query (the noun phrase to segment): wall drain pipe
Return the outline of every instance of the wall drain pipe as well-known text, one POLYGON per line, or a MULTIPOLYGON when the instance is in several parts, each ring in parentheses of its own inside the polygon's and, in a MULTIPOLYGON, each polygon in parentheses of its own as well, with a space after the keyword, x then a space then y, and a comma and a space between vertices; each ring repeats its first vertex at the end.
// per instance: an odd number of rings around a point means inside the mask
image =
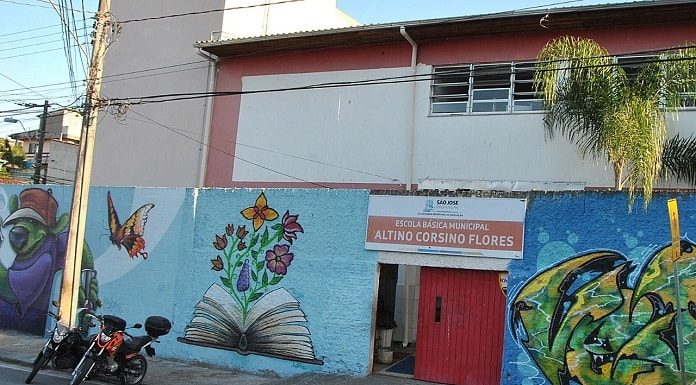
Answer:
POLYGON ((408 163, 407 178, 405 190, 411 190, 413 182, 414 148, 416 101, 416 87, 417 63, 418 45, 407 32, 405 27, 401 25, 400 30, 401 35, 412 45, 411 64, 412 73, 413 77, 412 80, 411 103, 411 117, 408 129, 408 163))
MULTIPOLYGON (((412 79, 411 102, 411 117, 408 129, 408 163, 407 178, 405 190, 409 191, 412 190, 413 180, 414 154, 415 129, 416 109, 416 88, 417 62, 418 46, 414 39, 407 33, 405 26, 400 26, 400 34, 405 38, 412 47, 411 59, 412 79)), ((401 346, 406 347, 409 343, 410 315, 411 311, 410 306, 411 299, 409 295, 410 277, 409 273, 410 267, 404 266, 405 277, 404 294, 405 301, 404 304, 404 339, 401 346)))

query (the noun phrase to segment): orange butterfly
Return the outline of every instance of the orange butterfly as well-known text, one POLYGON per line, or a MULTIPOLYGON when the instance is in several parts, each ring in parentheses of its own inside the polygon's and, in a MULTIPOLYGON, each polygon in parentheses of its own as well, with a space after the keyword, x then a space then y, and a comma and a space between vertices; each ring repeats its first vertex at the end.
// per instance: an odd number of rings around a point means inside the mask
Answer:
POLYGON ((120 250, 123 245, 131 258, 142 255, 143 259, 147 259, 148 253, 144 251, 145 241, 143 238, 144 227, 147 221, 148 213, 154 206, 154 204, 147 204, 142 206, 138 209, 121 225, 117 214, 109 190, 107 193, 108 215, 111 242, 120 250))

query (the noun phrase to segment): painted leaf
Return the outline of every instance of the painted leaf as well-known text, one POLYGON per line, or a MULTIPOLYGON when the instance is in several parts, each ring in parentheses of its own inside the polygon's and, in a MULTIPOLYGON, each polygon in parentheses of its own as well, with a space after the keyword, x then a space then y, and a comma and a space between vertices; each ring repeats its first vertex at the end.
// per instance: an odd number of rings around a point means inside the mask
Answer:
POLYGON ((252 248, 258 243, 259 236, 257 234, 253 236, 249 244, 249 247, 252 248))
POLYGON ((261 238, 261 243, 262 245, 267 244, 269 239, 269 235, 268 228, 266 227, 263 234, 261 238))
POLYGON ((224 277, 220 277, 222 284, 227 287, 231 287, 230 280, 228 278, 224 277))
POLYGON ((268 277, 267 270, 264 270, 264 273, 262 277, 262 284, 264 287, 268 285, 268 277))
POLYGON ((252 302, 258 300, 262 295, 262 293, 257 292, 253 292, 255 293, 251 294, 248 300, 248 302, 252 302))
POLYGON ((270 282, 270 285, 275 285, 279 283, 282 280, 283 276, 278 275, 274 277, 273 277, 270 282))

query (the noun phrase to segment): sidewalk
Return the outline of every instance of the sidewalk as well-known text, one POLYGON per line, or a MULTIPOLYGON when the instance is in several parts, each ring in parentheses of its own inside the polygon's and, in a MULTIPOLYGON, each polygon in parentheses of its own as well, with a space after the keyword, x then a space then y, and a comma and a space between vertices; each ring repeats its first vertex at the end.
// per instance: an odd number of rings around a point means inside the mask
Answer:
MULTIPOLYGON (((318 385, 322 384, 341 385, 431 385, 431 383, 396 377, 375 374, 362 378, 321 374, 306 374, 289 378, 281 378, 269 376, 249 374, 233 370, 154 357, 150 357, 148 361, 148 372, 142 384, 147 385, 163 384, 172 385, 227 385, 231 384, 240 385, 318 385)), ((29 367, 45 342, 45 338, 7 330, 0 330, 0 362, 6 362, 29 367)), ((115 383, 119 381, 109 381, 115 383)))

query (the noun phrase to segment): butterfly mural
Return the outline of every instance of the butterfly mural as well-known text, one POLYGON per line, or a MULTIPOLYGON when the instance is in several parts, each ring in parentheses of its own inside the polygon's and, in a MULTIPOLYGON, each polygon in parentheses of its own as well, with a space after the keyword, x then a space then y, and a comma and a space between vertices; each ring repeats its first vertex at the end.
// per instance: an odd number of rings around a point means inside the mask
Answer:
POLYGON ((120 250, 123 245, 129 256, 133 258, 140 256, 147 260, 148 253, 144 251, 145 245, 145 241, 143 235, 149 212, 155 205, 153 204, 146 204, 137 209, 134 213, 130 215, 123 225, 120 222, 109 191, 107 193, 108 215, 108 221, 110 233, 110 240, 120 250))

